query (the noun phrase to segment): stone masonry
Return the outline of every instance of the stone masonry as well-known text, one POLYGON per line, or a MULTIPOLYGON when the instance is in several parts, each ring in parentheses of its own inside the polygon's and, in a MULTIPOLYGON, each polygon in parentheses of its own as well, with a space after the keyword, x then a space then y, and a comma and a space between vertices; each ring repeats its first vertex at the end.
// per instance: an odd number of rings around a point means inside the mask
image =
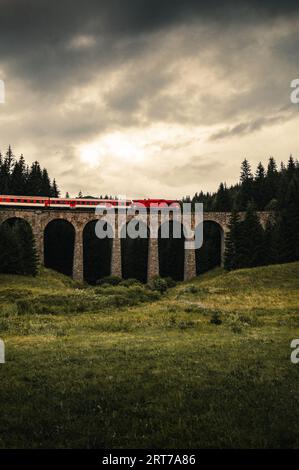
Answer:
MULTIPOLYGON (((44 265, 44 232, 46 227, 51 221, 61 219, 71 223, 75 231, 75 240, 73 266, 73 278, 79 281, 83 281, 83 231, 86 224, 91 221, 101 219, 102 215, 97 215, 91 211, 85 211, 66 209, 51 210, 47 209, 24 209, 4 208, 0 208, 0 224, 11 218, 19 218, 23 219, 29 223, 31 227, 36 241, 36 245, 40 263, 44 265)), ((221 233, 221 256, 223 261, 225 247, 225 241, 230 217, 230 213, 226 212, 204 212, 203 220, 214 222, 219 226, 221 233)), ((148 249, 148 280, 159 274, 159 261, 158 238, 149 238, 148 249)), ((117 236, 113 238, 111 260, 111 274, 116 275, 121 277, 122 273, 121 250, 121 241, 117 236)), ((185 249, 184 275, 184 279, 187 280, 196 276, 195 250, 185 249)), ((260 212, 258 214, 263 227, 271 214, 268 212, 260 212)), ((134 216, 126 214, 126 223, 134 216)), ((158 221, 158 227, 162 224, 160 215, 158 221)), ((150 227, 150 220, 148 215, 147 225, 150 227)), ((241 213, 241 219, 245 214, 241 213)), ((172 217, 172 213, 170 213, 170 220, 172 217)))

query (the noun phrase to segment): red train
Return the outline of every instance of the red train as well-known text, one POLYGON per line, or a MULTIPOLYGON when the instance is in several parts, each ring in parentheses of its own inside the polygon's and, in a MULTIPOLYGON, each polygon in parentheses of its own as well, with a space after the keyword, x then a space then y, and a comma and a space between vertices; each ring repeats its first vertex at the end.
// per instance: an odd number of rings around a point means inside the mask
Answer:
POLYGON ((161 204, 180 206, 179 205, 178 201, 166 199, 125 199, 119 200, 111 199, 89 198, 53 198, 38 196, 24 196, 4 195, 0 195, 0 206, 14 206, 29 207, 52 208, 68 208, 72 209, 81 208, 94 208, 97 206, 112 207, 110 206, 121 207, 140 207, 144 206, 148 208, 151 207, 156 207, 161 204))

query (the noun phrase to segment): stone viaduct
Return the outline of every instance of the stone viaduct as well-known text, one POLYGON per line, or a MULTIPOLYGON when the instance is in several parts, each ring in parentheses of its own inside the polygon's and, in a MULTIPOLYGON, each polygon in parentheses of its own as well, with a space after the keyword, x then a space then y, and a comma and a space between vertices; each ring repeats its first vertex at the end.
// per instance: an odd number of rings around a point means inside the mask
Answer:
MULTIPOLYGON (((85 225, 92 221, 99 220, 104 216, 95 214, 94 211, 63 209, 40 209, 4 208, 3 206, 0 210, 0 223, 15 218, 23 219, 30 224, 34 235, 40 263, 44 265, 44 233, 47 225, 54 220, 64 220, 72 224, 75 231, 74 253, 73 264, 73 278, 79 281, 83 281, 83 232, 85 225)), ((222 262, 224 253, 226 236, 231 213, 227 212, 203 212, 203 221, 213 222, 217 224, 221 233, 221 256, 222 262)), ((149 237, 148 244, 148 255, 147 274, 148 280, 159 274, 159 262, 158 239, 149 237)), ((112 240, 111 267, 111 275, 116 275, 122 277, 121 248, 121 239, 116 236, 112 240)), ((185 249, 184 258, 184 280, 192 279, 196 274, 195 250, 185 249)), ((266 212, 259 212, 258 215, 264 227, 269 217, 270 213, 266 212)), ((126 214, 126 223, 135 216, 126 214)), ((159 213, 158 222, 159 227, 163 221, 159 213)), ((150 231, 150 219, 148 214, 147 219, 147 224, 150 231)), ((173 217, 172 211, 170 212, 170 221, 173 217)), ((194 216, 192 222, 192 228, 194 228, 194 216)), ((244 213, 240 213, 241 218, 244 217, 244 213)))

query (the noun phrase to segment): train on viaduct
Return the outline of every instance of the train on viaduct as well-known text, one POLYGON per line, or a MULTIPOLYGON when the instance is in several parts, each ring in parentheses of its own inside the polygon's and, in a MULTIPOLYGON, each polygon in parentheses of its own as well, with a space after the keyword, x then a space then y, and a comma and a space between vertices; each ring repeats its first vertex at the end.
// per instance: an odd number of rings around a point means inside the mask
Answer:
MULTIPOLYGON (((30 226, 34 235, 40 264, 44 265, 45 233, 50 224, 56 221, 64 221, 71 226, 74 232, 74 243, 72 269, 72 277, 78 281, 84 281, 84 252, 83 248, 84 232, 88 224, 102 219, 103 215, 97 214, 94 206, 100 201, 92 200, 92 207, 86 207, 85 201, 80 201, 75 210, 70 210, 71 199, 67 205, 58 203, 54 205, 47 203, 36 202, 37 198, 31 198, 26 197, 25 202, 21 202, 15 198, 8 196, 11 200, 3 203, 0 195, 0 224, 16 218, 26 221, 30 226)), ((221 236, 221 259, 223 263, 226 236, 229 230, 230 212, 203 212, 203 222, 211 222, 218 226, 221 236)), ((149 237, 147 252, 147 281, 160 274, 159 250, 158 246, 159 242, 158 238, 149 237)), ((112 240, 110 263, 110 275, 122 277, 122 257, 121 242, 117 229, 112 240)), ((195 250, 184 249, 184 270, 183 277, 186 281, 196 276, 195 250)), ((264 227, 269 216, 269 212, 259 212, 258 215, 264 227)), ((145 220, 150 234, 151 228, 151 220, 149 212, 145 220)), ((134 216, 132 212, 126 214, 124 223, 128 223, 134 216)), ((160 228, 163 221, 162 213, 158 213, 158 224, 160 228)), ((170 211, 170 221, 174 215, 170 211)), ((146 207, 150 206, 148 199, 146 207)), ((181 224, 185 223, 182 217, 181 224)), ((245 216, 241 212, 241 217, 245 216)), ((142 200, 133 200, 137 202, 142 200)))

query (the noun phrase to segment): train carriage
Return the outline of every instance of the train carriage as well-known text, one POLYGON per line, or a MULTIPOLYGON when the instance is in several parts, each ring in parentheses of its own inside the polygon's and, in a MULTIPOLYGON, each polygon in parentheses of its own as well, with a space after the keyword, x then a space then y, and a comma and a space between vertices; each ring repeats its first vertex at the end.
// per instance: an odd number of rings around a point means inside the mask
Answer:
POLYGON ((176 200, 164 199, 113 199, 91 198, 54 198, 39 196, 30 196, 8 195, 0 195, 0 206, 17 207, 15 206, 22 207, 44 208, 49 209, 54 208, 77 209, 94 209, 97 207, 119 207, 126 208, 133 207, 137 209, 141 207, 151 208, 152 207, 159 207, 159 205, 175 206, 180 204, 176 200))

